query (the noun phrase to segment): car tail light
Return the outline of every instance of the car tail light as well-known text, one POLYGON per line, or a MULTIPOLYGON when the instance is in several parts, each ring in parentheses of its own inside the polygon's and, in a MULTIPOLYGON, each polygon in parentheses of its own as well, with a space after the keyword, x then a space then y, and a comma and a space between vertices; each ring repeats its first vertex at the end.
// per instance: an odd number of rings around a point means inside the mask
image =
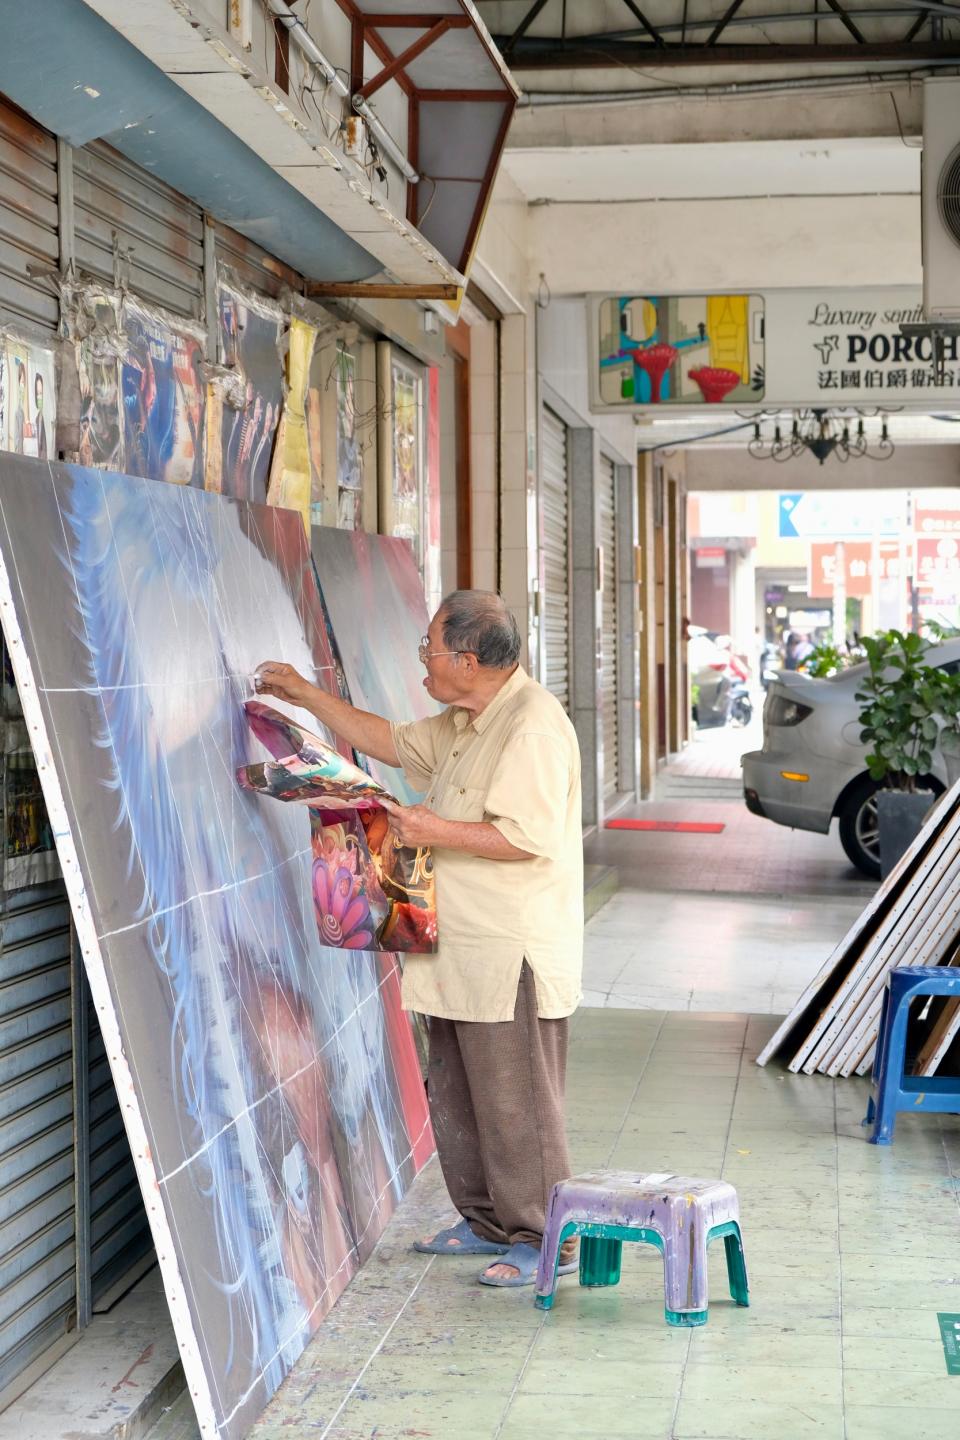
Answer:
POLYGON ((771 692, 768 697, 764 713, 764 719, 769 725, 784 726, 793 726, 799 724, 812 713, 812 708, 797 701, 780 694, 771 692))
POLYGON ((721 673, 725 671, 727 667, 727 661, 722 661, 720 662, 709 662, 709 667, 710 669, 721 673))

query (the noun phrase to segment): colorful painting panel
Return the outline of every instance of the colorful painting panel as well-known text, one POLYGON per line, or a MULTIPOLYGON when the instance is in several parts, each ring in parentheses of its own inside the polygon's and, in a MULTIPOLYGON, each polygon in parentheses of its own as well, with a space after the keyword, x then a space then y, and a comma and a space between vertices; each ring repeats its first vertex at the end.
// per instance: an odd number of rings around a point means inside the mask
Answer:
POLYGON ((240 409, 225 404, 221 424, 221 492, 232 497, 262 503, 266 498, 275 436, 283 404, 283 373, 279 349, 284 320, 280 311, 221 284, 219 310, 222 359, 240 377, 243 402, 240 409))
POLYGON ((83 298, 84 323, 91 328, 77 344, 77 361, 81 403, 78 455, 81 465, 120 469, 123 465, 123 426, 119 356, 124 344, 120 324, 118 299, 113 295, 90 293, 83 298))
POLYGON ((190 485, 203 485, 203 454, 205 383, 202 375, 203 345, 200 337, 184 328, 174 328, 165 318, 127 301, 123 308, 123 328, 127 343, 121 365, 124 429, 124 470, 131 475, 190 485))
POLYGON ((42 346, 11 337, 7 340, 0 386, 0 411, 6 415, 6 429, 0 432, 3 447, 17 454, 45 460, 56 453, 56 405, 55 358, 52 351, 42 346))
POLYGON ((626 296, 604 300, 599 307, 599 398, 604 405, 626 407, 667 404, 743 406, 763 402, 765 390, 764 353, 764 303, 762 297, 746 295, 660 297, 626 296))
MULTIPOLYGON (((189 1385, 204 1440, 241 1440, 374 1243, 432 1143, 409 1023, 401 1010, 394 957, 321 945, 310 886, 315 856, 307 807, 266 803, 237 786, 236 769, 264 757, 243 713, 257 663, 281 656, 323 684, 333 684, 332 661, 302 523, 297 513, 231 502, 200 490, 7 456, 0 458, 0 611, 84 959, 148 1213, 189 1385)), ((293 722, 317 728, 312 717, 294 711, 293 722)))
POLYGON ((437 946, 436 900, 433 861, 429 847, 405 847, 399 842, 380 800, 397 800, 363 771, 318 738, 261 702, 249 701, 244 706, 251 729, 275 759, 239 768, 238 779, 243 788, 280 800, 308 804, 311 813, 313 860, 312 884, 317 923, 322 943, 337 948, 362 948, 414 953, 435 953, 437 946))
MULTIPOLYGON (((423 687, 425 672, 416 652, 429 623, 422 583, 408 542, 391 537, 317 527, 312 531, 312 544, 324 604, 336 641, 350 699, 357 706, 395 721, 423 718, 438 713, 439 708, 423 687)), ((407 804, 419 799, 402 772, 370 760, 370 767, 377 780, 407 804)))

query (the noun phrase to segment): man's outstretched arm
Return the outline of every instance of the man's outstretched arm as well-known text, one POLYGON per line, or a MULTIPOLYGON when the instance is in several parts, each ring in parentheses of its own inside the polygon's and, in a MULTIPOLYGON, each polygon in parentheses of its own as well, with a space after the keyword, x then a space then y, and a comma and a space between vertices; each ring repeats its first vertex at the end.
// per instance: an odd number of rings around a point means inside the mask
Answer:
POLYGON ((384 718, 359 709, 309 682, 291 666, 282 662, 266 661, 256 670, 255 687, 259 696, 271 696, 306 710, 355 749, 390 766, 399 767, 400 759, 393 741, 390 723, 384 718))

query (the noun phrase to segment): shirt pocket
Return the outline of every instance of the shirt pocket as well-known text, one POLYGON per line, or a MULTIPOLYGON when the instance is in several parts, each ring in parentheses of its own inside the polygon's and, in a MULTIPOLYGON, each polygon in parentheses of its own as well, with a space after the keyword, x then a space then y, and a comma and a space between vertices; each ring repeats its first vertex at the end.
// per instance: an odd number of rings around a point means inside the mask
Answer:
POLYGON ((433 810, 444 819, 463 822, 482 822, 485 817, 486 788, 461 786, 453 782, 437 789, 434 796, 433 810))

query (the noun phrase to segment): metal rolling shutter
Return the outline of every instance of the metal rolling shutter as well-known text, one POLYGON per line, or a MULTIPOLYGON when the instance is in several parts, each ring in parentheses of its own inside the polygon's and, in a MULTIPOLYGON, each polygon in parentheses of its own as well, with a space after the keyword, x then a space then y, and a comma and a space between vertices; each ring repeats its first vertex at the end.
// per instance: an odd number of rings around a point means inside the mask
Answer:
POLYGON ((608 800, 616 795, 619 788, 618 663, 618 632, 615 507, 615 470, 612 462, 601 454, 598 481, 598 541, 603 553, 603 586, 601 598, 601 676, 603 755, 603 794, 608 800))
POLYGON ((152 1238, 95 1010, 91 1001, 88 1010, 90 1240, 91 1297, 94 1308, 120 1277, 152 1250, 152 1238))
POLYGON ((566 424, 545 406, 542 411, 541 434, 541 492, 544 587, 542 610, 542 640, 545 657, 544 683, 569 711, 569 632, 570 622, 569 581, 569 498, 566 424))
POLYGON ((129 256, 125 268, 131 291, 141 298, 178 314, 199 318, 203 309, 203 216, 198 206, 99 141, 74 152, 74 196, 76 257, 78 268, 113 285, 115 243, 129 256))
POLYGON ((303 280, 298 273, 226 225, 216 221, 214 226, 217 258, 240 280, 261 295, 278 298, 285 288, 302 292, 303 280))
POLYGON ((55 331, 59 317, 58 297, 50 285, 28 271, 28 266, 40 270, 56 270, 59 256, 57 170, 57 148, 55 138, 7 105, 0 103, 0 322, 55 331))
POLYGON ((17 893, 9 897, 0 920, 0 1389, 67 1328, 75 1307, 74 1109, 72 1067, 70 936, 69 910, 62 884, 17 893))

